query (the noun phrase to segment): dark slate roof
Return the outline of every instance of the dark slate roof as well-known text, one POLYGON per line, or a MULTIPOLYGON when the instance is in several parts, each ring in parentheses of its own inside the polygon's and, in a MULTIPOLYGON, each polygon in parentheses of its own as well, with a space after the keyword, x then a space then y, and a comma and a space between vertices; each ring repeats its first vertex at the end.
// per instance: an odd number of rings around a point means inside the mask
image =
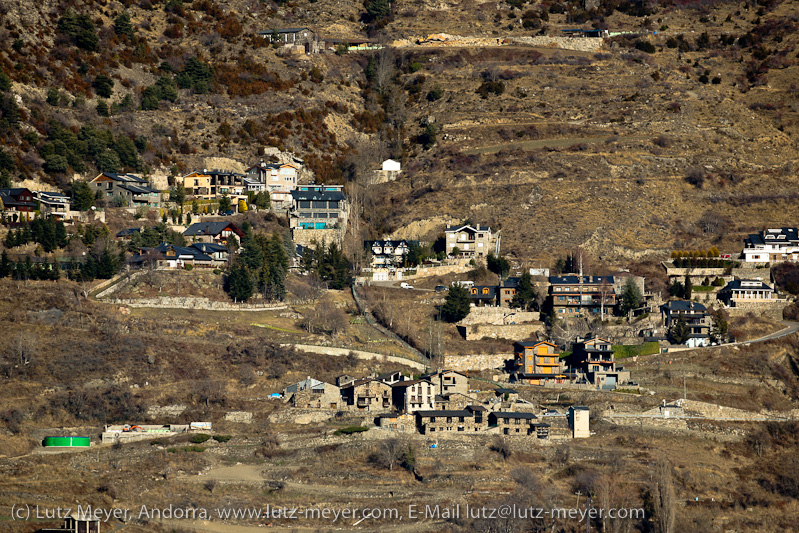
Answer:
POLYGON ((469 289, 469 296, 473 299, 492 299, 496 298, 496 294, 497 286, 474 286, 469 289), (483 289, 488 289, 489 291, 487 294, 483 292, 483 289), (472 291, 477 291, 476 294, 472 291))
POLYGON ((345 199, 345 195, 340 191, 322 191, 314 190, 310 191, 292 190, 291 193, 293 199, 299 201, 299 200, 338 201, 345 199))
POLYGON ((661 309, 665 309, 671 311, 699 311, 703 312, 708 309, 701 303, 679 300, 671 300, 662 305, 661 305, 661 309))
POLYGON ((537 416, 532 413, 520 412, 509 412, 493 411, 489 416, 493 415, 497 418, 512 419, 521 419, 534 420, 538 418, 537 416))
POLYGON ((416 414, 421 417, 464 417, 469 417, 473 416, 472 412, 465 410, 428 410, 426 411, 416 411, 416 414))
POLYGON ((470 405, 465 408, 468 410, 474 412, 484 412, 488 410, 484 407, 479 405, 470 405))
POLYGON ((503 394, 507 393, 510 394, 514 394, 519 393, 515 390, 510 388, 498 388, 494 390, 496 391, 495 392, 499 394, 503 394))
POLYGON ((116 237, 123 237, 133 235, 133 234, 141 232, 141 228, 136 227, 138 228, 130 228, 124 229, 120 231, 116 234, 116 237))
POLYGON ((756 290, 773 290, 772 288, 760 280, 742 280, 738 279, 730 282, 725 286, 723 290, 745 290, 749 289, 756 290), (758 286, 751 286, 745 287, 740 284, 743 282, 758 283, 758 286))
POLYGON ((194 223, 185 230, 183 234, 185 236, 196 236, 209 235, 213 236, 218 235, 229 226, 232 226, 232 230, 237 234, 241 236, 243 233, 236 225, 229 221, 212 221, 208 222, 198 222, 194 223))
POLYGON ((229 251, 227 247, 223 245, 212 243, 194 243, 190 246, 196 248, 204 253, 227 252, 229 251))
POLYGON ((540 344, 549 344, 557 348, 555 344, 551 342, 547 341, 518 341, 514 343, 514 345, 518 345, 522 347, 533 347, 540 344))
POLYGON ((584 406, 573 406, 571 407, 573 410, 588 411, 589 411, 589 408, 584 406))
POLYGON ((143 194, 158 193, 159 191, 148 186, 145 181, 145 184, 133 183, 128 183, 118 184, 119 188, 123 189, 135 194, 143 194))
POLYGON ((163 243, 153 249, 163 254, 165 254, 169 249, 173 249, 178 255, 178 257, 187 255, 192 257, 193 260, 208 261, 212 261, 213 258, 203 253, 198 249, 190 247, 184 247, 163 243))
POLYGON ((130 174, 122 174, 106 172, 102 172, 101 175, 105 176, 112 179, 114 181, 132 183, 147 184, 147 181, 141 177, 130 174))
MULTIPOLYGON (((549 279, 550 284, 555 285, 566 285, 579 284, 581 280, 581 276, 575 275, 565 275, 561 276, 550 276, 549 279)), ((582 284, 586 285, 613 284, 614 280, 613 276, 582 276, 582 284)))
POLYGON ((392 384, 391 383, 391 387, 403 387, 423 382, 433 385, 429 379, 417 379, 415 380, 411 380, 399 381, 392 384))

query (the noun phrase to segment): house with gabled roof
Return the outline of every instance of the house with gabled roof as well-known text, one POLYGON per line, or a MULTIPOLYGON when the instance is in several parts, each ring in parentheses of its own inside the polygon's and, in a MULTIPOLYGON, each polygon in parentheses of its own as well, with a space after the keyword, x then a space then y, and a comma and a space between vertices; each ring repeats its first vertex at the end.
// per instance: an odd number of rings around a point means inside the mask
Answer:
POLYGON ((248 168, 245 172, 249 178, 263 184, 269 193, 273 208, 279 208, 288 207, 291 203, 291 192, 297 188, 297 182, 299 169, 298 165, 287 163, 266 163, 262 162, 248 168))
POLYGON ((788 261, 795 262, 799 261, 799 229, 795 227, 767 228, 757 234, 751 234, 744 240, 744 248, 741 254, 743 261, 749 263, 771 263, 788 261))
POLYGON ((394 407, 400 412, 407 413, 412 413, 421 410, 430 410, 435 408, 435 387, 429 379, 418 379, 414 380, 408 380, 398 381, 392 384, 392 395, 394 407))
POLYGON ((702 304, 697 302, 678 300, 671 300, 660 306, 663 324, 667 328, 671 328, 675 321, 683 319, 689 330, 688 340, 684 344, 693 347, 710 345, 710 329, 712 326, 712 319, 706 307, 702 304))
POLYGON ((343 404, 352 410, 371 412, 382 412, 391 410, 393 405, 392 386, 376 379, 367 378, 353 381, 341 387, 341 395, 343 404))
POLYGON ((240 241, 245 235, 243 231, 231 221, 207 221, 203 222, 197 222, 192 224, 182 233, 188 240, 227 245, 228 238, 235 235, 240 241))
MULTIPOLYGON (((529 435, 538 434, 537 426, 543 425, 542 429, 548 429, 550 425, 540 423, 537 416, 532 413, 526 412, 516 412, 495 411, 488 413, 488 420, 489 428, 496 428, 496 431, 504 435, 529 435)), ((549 434, 547 430, 546 434, 547 438, 549 434)))
POLYGON ((33 218, 36 204, 33 192, 26 188, 5 188, 0 190, 0 202, 2 202, 2 208, 5 216, 12 216, 17 215, 17 220, 29 220, 33 218))
POLYGON ((717 298, 722 301, 729 307, 735 307, 751 303, 768 303, 777 301, 777 293, 773 288, 762 281, 758 279, 752 280, 737 279, 730 282, 718 292, 717 298))
POLYGON ((302 408, 331 409, 338 409, 341 402, 341 394, 338 386, 309 377, 296 383, 288 386, 283 390, 283 400, 293 407, 302 408))
POLYGON ((590 335, 583 339, 579 339, 572 346, 572 353, 566 357, 566 363, 569 370, 580 375, 579 379, 593 385, 599 389, 612 390, 619 385, 629 381, 630 373, 622 370, 616 366, 615 355, 612 343, 603 338, 590 335))
POLYGON ((329 185, 302 185, 295 190, 291 191, 292 203, 289 209, 290 228, 313 229, 330 229, 336 227, 344 227, 348 216, 348 205, 341 186, 329 185))
POLYGON ((532 342, 528 341, 514 342, 514 358, 512 380, 530 384, 541 385, 565 383, 570 379, 571 375, 565 372, 565 365, 561 362, 559 348, 554 344, 547 341, 532 342))
POLYGON ((212 257, 192 246, 184 247, 166 243, 163 243, 158 246, 153 248, 147 247, 140 248, 138 253, 128 260, 131 265, 141 265, 148 261, 154 261, 158 267, 172 269, 183 268, 187 265, 191 265, 195 267, 213 267, 218 266, 212 257))
POLYGON ((468 385, 468 376, 460 372, 452 370, 441 370, 436 372, 427 374, 421 377, 431 380, 435 387, 435 393, 438 395, 460 394, 467 395, 469 390, 468 385))
POLYGON ((470 405, 463 409, 455 410, 422 410, 416 411, 416 418, 417 430, 422 434, 428 435, 445 432, 472 434, 485 431, 488 426, 488 418, 485 407, 477 405, 470 405))
POLYGON ((113 201, 115 197, 122 198, 129 207, 159 207, 161 203, 161 192, 149 186, 147 180, 132 174, 121 174, 106 172, 102 172, 88 183, 98 197, 107 202, 113 201))
POLYGON ((464 225, 447 227, 445 230, 446 251, 447 255, 454 255, 461 258, 481 258, 486 257, 490 252, 499 256, 501 239, 500 231, 493 232, 489 226, 465 224, 464 225))

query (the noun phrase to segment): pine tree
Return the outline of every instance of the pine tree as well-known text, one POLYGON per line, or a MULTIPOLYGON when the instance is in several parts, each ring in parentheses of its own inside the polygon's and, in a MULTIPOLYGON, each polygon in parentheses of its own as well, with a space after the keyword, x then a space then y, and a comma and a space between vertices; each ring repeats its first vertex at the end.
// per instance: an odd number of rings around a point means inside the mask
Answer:
POLYGON ((3 250, 0 256, 0 278, 4 278, 10 276, 12 273, 12 264, 10 261, 6 250, 3 250))
POLYGON ((684 287, 683 298, 687 300, 690 300, 692 296, 692 284, 691 280, 689 276, 685 277, 684 287))
POLYGON ((627 315, 632 310, 640 307, 642 299, 642 294, 638 287, 632 278, 629 278, 624 288, 621 299, 621 311, 623 315, 627 315))
POLYGON ((469 315, 471 299, 466 288, 457 284, 453 284, 450 288, 447 295, 445 303, 441 309, 441 315, 444 320, 448 322, 457 322, 469 315))
POLYGON ((537 292, 532 282, 532 277, 528 272, 524 272, 521 276, 514 296, 511 302, 511 306, 523 309, 528 310, 537 306, 537 292))
POLYGON ((686 322, 681 317, 673 322, 668 332, 668 339, 673 344, 684 344, 690 337, 690 330, 686 322))
POLYGON ((228 287, 228 291, 231 297, 238 302, 243 302, 249 299, 253 293, 253 284, 248 271, 241 263, 236 262, 229 274, 227 279, 228 287))

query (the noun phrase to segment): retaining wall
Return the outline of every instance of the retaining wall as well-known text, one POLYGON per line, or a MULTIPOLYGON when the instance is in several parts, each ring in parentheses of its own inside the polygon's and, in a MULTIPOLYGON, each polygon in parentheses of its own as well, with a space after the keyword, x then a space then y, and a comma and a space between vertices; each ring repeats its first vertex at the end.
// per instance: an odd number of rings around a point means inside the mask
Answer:
POLYGON ((444 368, 459 371, 496 369, 505 367, 505 361, 514 357, 513 353, 499 353, 495 354, 450 355, 444 356, 444 368))
POLYGON ((133 299, 110 299, 104 301, 117 305, 123 305, 136 308, 141 307, 162 308, 185 309, 222 310, 237 311, 260 311, 286 309, 288 305, 254 304, 240 304, 229 302, 213 301, 207 298, 201 297, 179 297, 163 296, 165 297, 133 299))
POLYGON ((530 324, 496 325, 483 325, 477 324, 473 325, 457 326, 458 331, 467 341, 474 340, 479 340, 488 338, 497 339, 523 339, 528 338, 539 332, 543 332, 545 328, 542 322, 530 324))
POLYGON ((538 321, 540 318, 540 312, 524 312, 515 310, 505 307, 471 307, 469 315, 459 322, 459 325, 504 325, 525 323, 538 321))
POLYGON ((299 350, 308 352, 334 356, 346 356, 351 353, 360 359, 370 360, 374 358, 408 366, 417 370, 425 370, 429 367, 424 363, 402 357, 342 348, 323 346, 299 344, 282 344, 281 346, 293 347, 299 350))

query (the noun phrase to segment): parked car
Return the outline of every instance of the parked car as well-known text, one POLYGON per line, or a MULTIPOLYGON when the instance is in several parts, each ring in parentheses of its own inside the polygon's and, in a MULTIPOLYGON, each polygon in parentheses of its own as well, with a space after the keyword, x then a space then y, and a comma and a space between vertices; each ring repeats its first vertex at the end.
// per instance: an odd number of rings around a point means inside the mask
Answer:
POLYGON ((448 287, 444 285, 439 285, 435 287, 435 291, 437 292, 441 292, 448 291, 448 287))
POLYGON ((235 213, 234 212, 233 210, 228 210, 224 211, 220 211, 220 215, 225 216, 231 216, 235 213))
POLYGON ((411 285, 405 282, 401 282, 400 285, 401 288, 406 289, 413 289, 415 288, 411 285))

